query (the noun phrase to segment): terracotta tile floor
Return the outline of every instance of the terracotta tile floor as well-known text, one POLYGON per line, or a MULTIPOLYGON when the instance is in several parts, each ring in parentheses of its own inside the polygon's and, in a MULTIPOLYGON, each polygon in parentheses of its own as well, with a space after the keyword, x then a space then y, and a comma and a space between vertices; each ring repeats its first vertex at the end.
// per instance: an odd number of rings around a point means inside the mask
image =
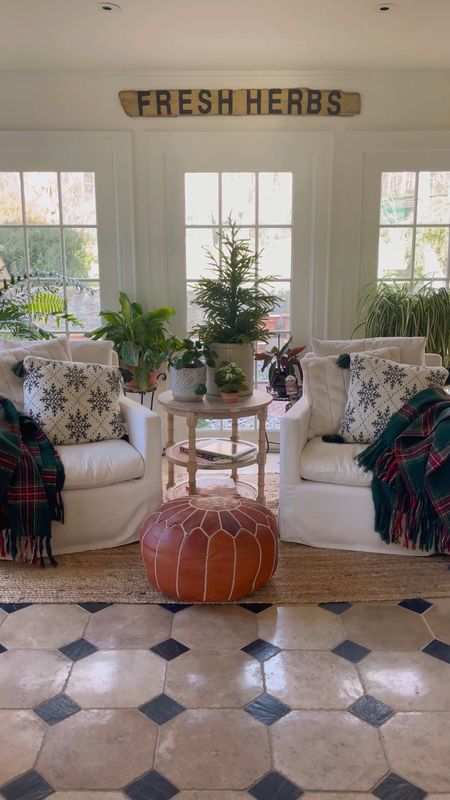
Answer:
POLYGON ((80 605, 0 605, 0 797, 10 800, 170 800, 243 800, 250 797, 260 800, 374 800, 450 800, 450 601, 415 599, 396 604, 327 604, 320 606, 181 606, 84 604, 80 605))

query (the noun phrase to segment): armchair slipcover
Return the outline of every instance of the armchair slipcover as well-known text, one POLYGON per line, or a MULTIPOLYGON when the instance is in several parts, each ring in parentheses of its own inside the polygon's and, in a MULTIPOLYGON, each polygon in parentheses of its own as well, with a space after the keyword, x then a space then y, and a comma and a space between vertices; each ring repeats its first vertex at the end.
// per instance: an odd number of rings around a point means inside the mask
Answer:
MULTIPOLYGON (((127 427, 129 441, 113 440, 83 444, 57 446, 65 469, 66 478, 63 492, 64 512, 64 524, 54 522, 52 526, 52 548, 55 555, 60 554, 112 547, 133 542, 138 539, 143 520, 162 501, 161 444, 161 425, 159 415, 125 396, 120 399, 121 412, 127 427)), ((117 356, 111 349, 111 343, 86 340, 69 342, 73 360, 88 363, 117 364, 117 356)))
MULTIPOLYGON (((279 527, 281 539, 317 547, 413 556, 431 556, 431 552, 408 550, 393 544, 387 545, 374 529, 374 509, 370 485, 372 473, 366 473, 354 463, 354 455, 366 445, 324 443, 320 437, 308 438, 311 409, 307 398, 303 397, 282 417, 280 435, 280 480, 279 527)), ((442 360, 436 354, 426 354, 425 361, 428 366, 439 366, 442 360)))

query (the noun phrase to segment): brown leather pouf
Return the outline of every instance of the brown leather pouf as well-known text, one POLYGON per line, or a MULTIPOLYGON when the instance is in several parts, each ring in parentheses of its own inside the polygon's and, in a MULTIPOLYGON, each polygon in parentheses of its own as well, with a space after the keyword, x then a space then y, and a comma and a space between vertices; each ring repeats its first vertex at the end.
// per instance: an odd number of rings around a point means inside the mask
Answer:
POLYGON ((160 591, 179 600, 205 602, 235 600, 263 586, 274 573, 278 558, 278 532, 275 517, 265 506, 247 499, 231 497, 208 497, 191 496, 164 503, 145 520, 141 536, 141 552, 150 584, 160 591))

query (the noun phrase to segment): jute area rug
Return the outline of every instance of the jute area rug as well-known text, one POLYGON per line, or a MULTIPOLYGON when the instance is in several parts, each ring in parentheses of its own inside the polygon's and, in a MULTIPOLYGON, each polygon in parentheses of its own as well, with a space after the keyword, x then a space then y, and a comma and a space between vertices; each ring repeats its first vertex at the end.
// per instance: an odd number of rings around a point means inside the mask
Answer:
MULTIPOLYGON (((287 543, 281 543, 278 569, 273 579, 263 589, 240 601, 281 604, 299 604, 347 601, 384 601, 420 597, 450 597, 450 558, 446 556, 415 558, 320 549, 287 543)), ((58 568, 48 566, 44 569, 0 561, 0 603, 32 602, 41 603, 111 602, 132 603, 147 603, 170 602, 170 598, 157 592, 148 585, 137 544, 112 549, 60 556, 58 568)), ((279 474, 267 474, 266 479, 266 492, 269 508, 277 511, 279 474)), ((253 483, 257 476, 245 476, 253 483)))

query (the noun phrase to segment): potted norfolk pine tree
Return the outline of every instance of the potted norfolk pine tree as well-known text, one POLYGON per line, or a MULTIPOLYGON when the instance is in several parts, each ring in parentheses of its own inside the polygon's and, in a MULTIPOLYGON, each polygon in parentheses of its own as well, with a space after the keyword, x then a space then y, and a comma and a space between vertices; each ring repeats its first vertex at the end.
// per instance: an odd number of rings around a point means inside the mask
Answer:
MULTIPOLYGON (((265 323, 268 314, 274 310, 278 303, 278 297, 269 291, 268 287, 275 276, 259 277, 257 273, 259 254, 252 251, 248 240, 243 238, 237 225, 230 216, 225 227, 219 234, 219 242, 214 252, 207 251, 212 277, 203 277, 197 283, 194 295, 195 304, 202 310, 205 321, 195 327, 193 333, 214 350, 217 356, 217 363, 232 362, 242 369, 245 374, 246 389, 241 394, 251 394, 253 390, 253 344, 259 341, 266 342, 271 334, 265 323)), ((207 392, 211 395, 220 396, 220 388, 216 385, 214 368, 207 367, 207 392)))

